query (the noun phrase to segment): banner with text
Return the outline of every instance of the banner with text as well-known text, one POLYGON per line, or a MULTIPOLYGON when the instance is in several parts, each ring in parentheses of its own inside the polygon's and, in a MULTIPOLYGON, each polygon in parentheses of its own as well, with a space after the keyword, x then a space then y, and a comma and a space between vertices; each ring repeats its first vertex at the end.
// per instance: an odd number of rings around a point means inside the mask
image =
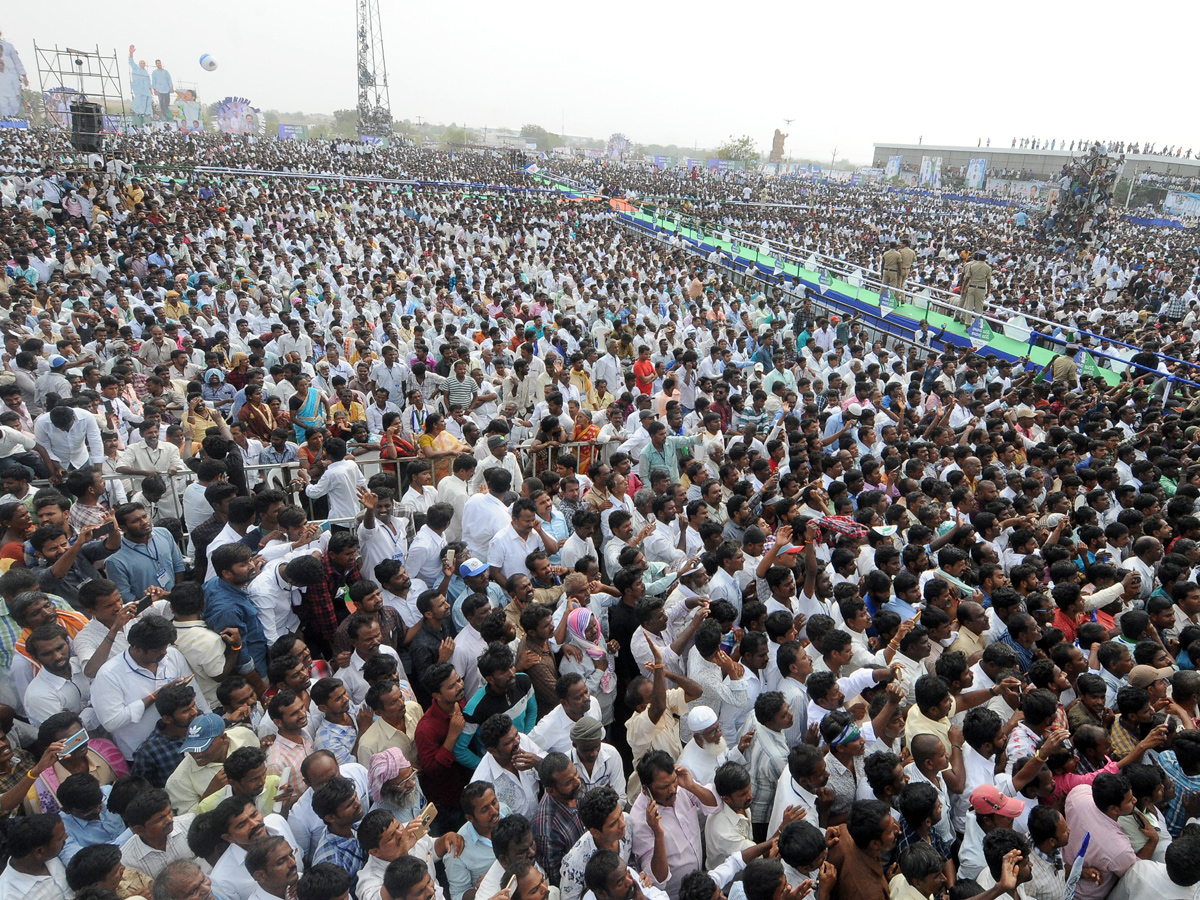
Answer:
POLYGON ((303 141, 307 141, 309 137, 309 126, 305 125, 298 125, 279 123, 277 127, 278 136, 279 140, 303 141))

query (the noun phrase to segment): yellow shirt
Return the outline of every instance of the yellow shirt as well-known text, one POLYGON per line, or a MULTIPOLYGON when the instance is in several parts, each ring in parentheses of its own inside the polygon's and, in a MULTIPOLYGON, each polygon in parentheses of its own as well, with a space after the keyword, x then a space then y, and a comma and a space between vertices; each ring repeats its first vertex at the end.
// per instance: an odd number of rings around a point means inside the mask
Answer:
MULTIPOLYGON (((184 753, 182 760, 167 781, 166 788, 173 808, 180 815, 198 812, 200 803, 206 799, 205 792, 214 777, 222 768, 223 763, 215 762, 204 765, 198 764, 191 753, 184 753)), ((229 753, 246 746, 255 746, 260 743, 253 731, 243 725, 229 729, 226 733, 229 738, 229 753)), ((216 791, 209 797, 219 795, 221 791, 216 791)))
POLYGON ((401 750, 414 768, 419 769, 418 755, 415 744, 415 731, 423 713, 421 705, 414 701, 406 701, 405 706, 404 731, 396 729, 378 716, 370 727, 360 736, 357 752, 357 760, 364 768, 369 768, 372 757, 380 752, 394 747, 401 750))
POLYGON ((627 722, 627 737, 635 759, 639 759, 649 750, 664 750, 673 758, 677 760, 682 752, 682 745, 679 732, 678 717, 687 716, 688 710, 683 688, 671 688, 666 691, 666 710, 656 723, 651 721, 648 709, 634 713, 627 722))
POLYGON ((982 637, 965 628, 961 628, 957 633, 957 637, 949 648, 949 651, 955 651, 962 652, 969 658, 976 653, 982 652, 985 648, 982 637))
POLYGON ((330 415, 331 419, 338 411, 346 411, 349 422, 366 422, 365 411, 362 405, 356 401, 352 401, 348 409, 340 401, 330 407, 330 415))
MULTIPOLYGON (((255 799, 256 806, 261 814, 265 816, 274 812, 274 801, 280 785, 280 775, 270 774, 266 776, 263 790, 255 799)), ((197 813, 207 813, 216 808, 220 802, 233 795, 231 787, 226 786, 202 799, 196 809, 197 813)))
POLYGON ((908 712, 905 725, 905 743, 910 747, 914 737, 919 734, 933 734, 941 740, 948 754, 952 751, 948 734, 952 720, 956 713, 956 702, 952 700, 950 710, 947 716, 939 720, 934 720, 925 716, 918 706, 913 706, 908 712))

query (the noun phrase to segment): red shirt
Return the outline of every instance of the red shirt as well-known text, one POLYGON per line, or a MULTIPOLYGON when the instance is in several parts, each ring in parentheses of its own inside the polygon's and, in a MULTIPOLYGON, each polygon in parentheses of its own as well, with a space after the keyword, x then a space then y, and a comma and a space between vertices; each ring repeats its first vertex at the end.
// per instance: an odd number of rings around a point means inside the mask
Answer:
POLYGON ((642 379, 649 379, 649 384, 642 384, 639 380, 635 388, 643 394, 647 395, 651 394, 652 390, 655 372, 654 364, 649 360, 644 360, 638 359, 633 365, 632 369, 635 375, 642 379))
POLYGON ((444 743, 449 731, 449 718, 434 701, 419 721, 415 731, 415 740, 420 766, 420 781, 427 799, 441 808, 460 808, 461 792, 470 781, 471 772, 456 760, 453 751, 445 748, 444 743))

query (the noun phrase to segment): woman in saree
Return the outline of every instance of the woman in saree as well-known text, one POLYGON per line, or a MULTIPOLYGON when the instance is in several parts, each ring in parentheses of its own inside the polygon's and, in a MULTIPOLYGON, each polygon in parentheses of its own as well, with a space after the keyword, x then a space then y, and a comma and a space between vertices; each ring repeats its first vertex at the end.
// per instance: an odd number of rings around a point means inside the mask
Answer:
POLYGON ((597 446, 593 443, 599 435, 602 428, 592 422, 590 415, 586 412, 580 411, 576 416, 573 442, 585 444, 575 449, 578 463, 577 471, 586 473, 590 465, 596 458, 597 446))
POLYGON ((296 449, 301 471, 307 472, 313 463, 322 457, 325 434, 322 429, 308 429, 304 435, 304 439, 296 449))
POLYGON ((238 411, 237 419, 247 427, 253 437, 265 442, 269 441, 271 432, 276 426, 276 421, 270 407, 265 403, 261 386, 251 385, 244 388, 246 400, 238 411))
POLYGON ((296 393, 289 402, 297 443, 303 440, 308 429, 320 429, 326 425, 327 402, 324 397, 313 385, 309 376, 301 374, 298 379, 296 393))
POLYGON ((453 458, 461 454, 471 452, 471 448, 448 431, 443 416, 437 413, 429 413, 425 422, 425 431, 418 440, 418 451, 421 456, 433 461, 435 482, 450 474, 453 458))
MULTIPOLYGON (((410 441, 406 439, 402 429, 401 414, 397 412, 388 412, 383 415, 382 420, 384 431, 380 443, 380 450, 381 458, 387 460, 409 460, 417 455, 417 450, 410 441)), ((398 471, 395 463, 386 463, 381 466, 383 471, 394 474, 398 471)))
POLYGON ((20 549, 34 529, 32 518, 26 505, 21 502, 10 502, 0 505, 0 548, 7 548, 10 544, 20 549))
POLYGON ((292 423, 291 413, 283 409, 282 401, 280 397, 276 396, 272 396, 266 399, 266 404, 269 409, 277 427, 291 428, 292 423))

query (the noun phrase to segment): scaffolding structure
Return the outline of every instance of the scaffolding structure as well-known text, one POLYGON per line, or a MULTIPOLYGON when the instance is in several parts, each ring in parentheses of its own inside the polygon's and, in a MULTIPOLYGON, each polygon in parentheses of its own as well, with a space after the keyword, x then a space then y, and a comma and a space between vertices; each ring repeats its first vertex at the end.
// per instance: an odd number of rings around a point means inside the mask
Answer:
POLYGON ((360 136, 380 139, 389 138, 392 134, 392 123, 382 31, 378 0, 357 0, 357 92, 358 132, 360 136))
POLYGON ((72 126, 70 107, 74 102, 93 102, 101 108, 101 131, 117 131, 127 119, 127 110, 122 85, 120 61, 115 50, 108 54, 102 53, 96 45, 92 52, 55 45, 51 48, 38 45, 35 40, 34 47, 40 87, 48 122, 59 129, 70 131, 72 126))

